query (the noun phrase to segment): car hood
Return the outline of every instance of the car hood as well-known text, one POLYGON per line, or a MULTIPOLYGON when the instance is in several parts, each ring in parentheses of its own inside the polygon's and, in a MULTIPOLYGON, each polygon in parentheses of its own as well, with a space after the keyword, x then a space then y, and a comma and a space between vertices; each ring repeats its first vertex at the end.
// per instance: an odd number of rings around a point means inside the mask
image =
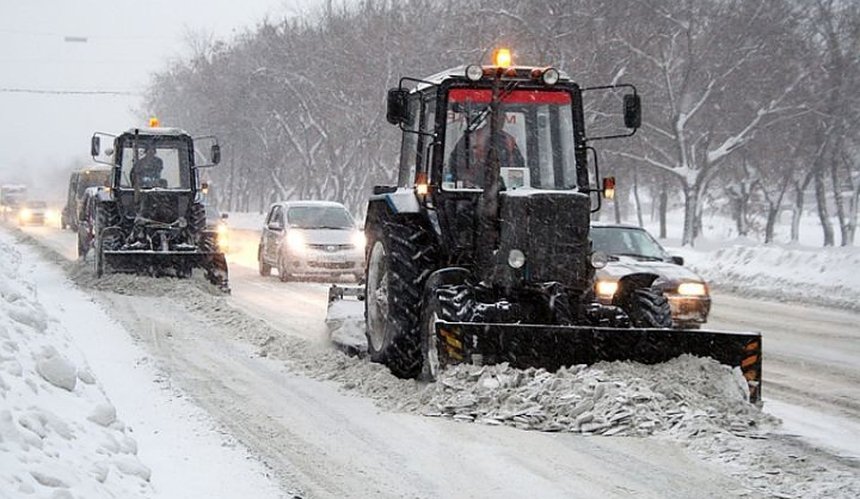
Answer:
POLYGON ((629 275, 639 273, 647 273, 656 274, 669 283, 692 282, 705 282, 699 275, 687 268, 670 262, 660 261, 649 261, 639 260, 633 257, 623 256, 618 256, 618 261, 610 260, 606 267, 597 271, 597 277, 600 279, 608 279, 617 280, 629 275))
POLYGON ((291 228, 290 231, 297 231, 303 235, 307 244, 323 244, 340 245, 353 243, 353 235, 357 229, 309 229, 291 228))

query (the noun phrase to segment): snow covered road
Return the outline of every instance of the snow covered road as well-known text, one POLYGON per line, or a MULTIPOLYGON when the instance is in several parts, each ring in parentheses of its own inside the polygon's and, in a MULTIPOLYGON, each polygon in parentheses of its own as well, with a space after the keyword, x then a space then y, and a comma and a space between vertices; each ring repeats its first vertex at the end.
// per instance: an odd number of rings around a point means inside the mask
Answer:
MULTIPOLYGON (((747 455, 752 464, 740 458, 714 459, 712 449, 720 442, 708 440, 680 443, 664 438, 586 437, 569 433, 546 433, 424 417, 374 402, 397 399, 401 393, 421 395, 423 388, 416 383, 396 380, 378 366, 347 358, 327 345, 323 321, 326 304, 326 286, 318 283, 280 283, 276 278, 262 279, 246 258, 231 259, 232 297, 211 296, 191 283, 116 275, 98 282, 90 277, 88 269, 53 257, 146 350, 171 386, 180 390, 271 470, 284 494, 297 493, 309 497, 451 497, 529 496, 540 497, 715 497, 772 494, 851 497, 859 489, 857 463, 813 447, 817 441, 774 438, 767 441, 736 439, 727 442, 725 456, 747 455), (338 379, 343 372, 356 372, 365 378, 348 382, 338 379), (815 466, 826 471, 812 476, 815 466)), ((825 349, 825 341, 809 340, 800 325, 793 334, 770 333, 765 327, 765 383, 772 374, 781 387, 765 385, 765 396, 779 401, 786 415, 799 415, 795 403, 856 425, 860 419, 846 401, 857 400, 857 365, 849 358, 857 336, 836 330, 827 338, 834 344, 825 349), (796 376, 788 365, 802 363, 808 340, 819 346, 814 353, 816 366, 796 376), (842 376, 820 368, 833 363, 841 370, 842 376), (827 386, 827 396, 816 394, 815 386, 827 386)), ((74 235, 43 228, 26 230, 42 244, 66 258, 74 254, 74 235)), ((715 305, 715 320, 726 320, 725 328, 757 329, 756 323, 730 327, 731 316, 716 314, 731 299, 719 296, 715 305)), ((816 323, 818 332, 827 329, 824 313, 816 323)))

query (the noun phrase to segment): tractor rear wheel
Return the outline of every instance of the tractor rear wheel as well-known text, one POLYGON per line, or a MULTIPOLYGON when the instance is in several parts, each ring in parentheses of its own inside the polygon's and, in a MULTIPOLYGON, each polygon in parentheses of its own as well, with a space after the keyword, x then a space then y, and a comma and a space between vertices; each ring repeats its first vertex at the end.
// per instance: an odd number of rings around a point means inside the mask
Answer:
POLYGON ((420 311, 423 282, 432 269, 433 261, 432 252, 433 248, 431 235, 416 222, 404 221, 385 221, 382 227, 372 231, 369 243, 371 249, 369 257, 365 299, 367 328, 368 350, 371 360, 386 364, 394 375, 403 378, 415 378, 421 373, 422 357, 420 311))
POLYGON ((665 296, 660 292, 650 288, 638 288, 631 291, 622 302, 621 307, 626 311, 630 318, 633 327, 644 328, 668 328, 672 327, 672 319, 670 306, 665 296))

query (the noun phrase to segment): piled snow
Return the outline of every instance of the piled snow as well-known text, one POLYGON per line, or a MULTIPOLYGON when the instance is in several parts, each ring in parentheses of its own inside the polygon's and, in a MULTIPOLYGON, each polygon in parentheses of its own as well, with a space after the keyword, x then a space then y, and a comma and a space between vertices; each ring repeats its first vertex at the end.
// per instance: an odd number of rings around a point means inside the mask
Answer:
POLYGON ((21 256, 13 246, 0 240, 0 344, 0 487, 0 491, 10 492, 15 497, 135 497, 152 495, 149 468, 137 458, 137 445, 125 424, 117 418, 115 409, 90 371, 84 358, 73 346, 68 333, 39 302, 36 290, 26 279, 21 267, 21 256))
POLYGON ((860 310, 860 254, 860 248, 848 247, 832 248, 815 248, 749 244, 740 239, 732 245, 708 251, 695 250, 687 248, 670 250, 675 254, 683 254, 688 266, 699 273, 715 287, 743 295, 762 297, 784 301, 795 301, 856 310, 860 310))

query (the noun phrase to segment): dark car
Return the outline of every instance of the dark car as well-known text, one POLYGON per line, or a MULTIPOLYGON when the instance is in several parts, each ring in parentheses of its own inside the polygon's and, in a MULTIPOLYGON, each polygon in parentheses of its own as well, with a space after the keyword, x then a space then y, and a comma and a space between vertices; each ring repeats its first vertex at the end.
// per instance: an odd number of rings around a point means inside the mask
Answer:
POLYGON ((625 225, 593 224, 591 230, 593 250, 603 252, 609 256, 607 265, 597 271, 595 291, 599 300, 610 305, 622 279, 633 274, 653 274, 658 276, 653 285, 662 290, 670 303, 674 326, 686 328, 697 327, 706 322, 710 309, 711 301, 707 283, 698 275, 683 265, 683 259, 678 256, 672 256, 645 230, 637 226, 625 225))
POLYGON ((91 187, 109 186, 112 169, 99 166, 91 167, 72 172, 70 176, 68 187, 66 204, 62 211, 61 218, 61 227, 77 231, 79 222, 78 217, 81 212, 82 204, 86 190, 91 187))

